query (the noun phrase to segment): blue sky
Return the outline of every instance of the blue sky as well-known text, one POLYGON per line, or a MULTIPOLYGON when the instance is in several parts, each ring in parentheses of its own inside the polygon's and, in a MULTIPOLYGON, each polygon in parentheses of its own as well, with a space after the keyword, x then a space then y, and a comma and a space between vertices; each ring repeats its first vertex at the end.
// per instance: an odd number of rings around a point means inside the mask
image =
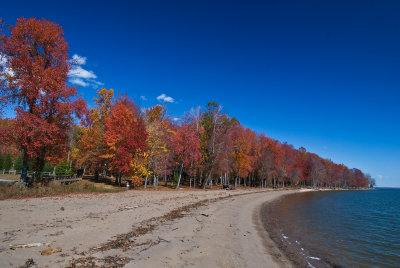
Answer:
POLYGON ((161 94, 174 99, 167 106, 172 117, 179 117, 184 111, 212 100, 219 102, 231 116, 236 116, 242 124, 256 131, 289 143, 351 167, 357 167, 376 178, 379 186, 400 186, 400 112, 398 105, 400 98, 400 2, 395 1, 134 1, 97 1, 7 1, 2 4, 2 18, 9 24, 15 24, 16 18, 23 16, 45 18, 58 23, 63 27, 71 56, 78 55, 84 75, 76 76, 74 82, 79 83, 79 93, 89 100, 94 96, 98 86, 112 88, 118 93, 125 92, 143 106, 154 105, 161 94))

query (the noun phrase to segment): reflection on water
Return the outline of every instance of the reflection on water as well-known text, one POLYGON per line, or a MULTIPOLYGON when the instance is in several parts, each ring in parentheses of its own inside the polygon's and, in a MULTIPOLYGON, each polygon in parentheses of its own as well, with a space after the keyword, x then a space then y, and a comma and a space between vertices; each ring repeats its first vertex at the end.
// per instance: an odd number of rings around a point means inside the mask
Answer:
POLYGON ((346 267, 399 267, 400 263, 400 189, 382 189, 370 191, 345 191, 311 192, 292 195, 284 199, 276 211, 282 231, 291 243, 297 243, 309 251, 312 257, 317 258, 322 257, 332 263, 346 267))

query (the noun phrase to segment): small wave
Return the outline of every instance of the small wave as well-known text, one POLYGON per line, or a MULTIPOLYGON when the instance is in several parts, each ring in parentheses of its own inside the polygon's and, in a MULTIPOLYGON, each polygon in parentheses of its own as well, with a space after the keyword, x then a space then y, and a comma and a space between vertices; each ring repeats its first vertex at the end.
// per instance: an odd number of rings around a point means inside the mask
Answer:
POLYGON ((282 237, 285 239, 288 239, 288 237, 283 234, 282 233, 282 237))
POLYGON ((312 268, 316 268, 309 262, 306 263, 312 268))
POLYGON ((309 256, 308 258, 315 260, 322 260, 320 258, 316 257, 309 256))

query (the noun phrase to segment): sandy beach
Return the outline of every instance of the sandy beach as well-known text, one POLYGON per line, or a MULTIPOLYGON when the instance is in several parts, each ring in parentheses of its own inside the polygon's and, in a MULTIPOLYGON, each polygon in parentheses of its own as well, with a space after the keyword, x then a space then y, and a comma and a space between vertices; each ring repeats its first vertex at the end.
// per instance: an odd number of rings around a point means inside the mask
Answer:
POLYGON ((291 267, 291 264, 275 245, 263 228, 259 214, 262 205, 284 195, 296 191, 250 190, 243 189, 231 191, 220 190, 166 191, 131 191, 109 194, 85 194, 62 197, 51 197, 0 201, 0 267, 19 267, 25 264, 29 267, 291 267))

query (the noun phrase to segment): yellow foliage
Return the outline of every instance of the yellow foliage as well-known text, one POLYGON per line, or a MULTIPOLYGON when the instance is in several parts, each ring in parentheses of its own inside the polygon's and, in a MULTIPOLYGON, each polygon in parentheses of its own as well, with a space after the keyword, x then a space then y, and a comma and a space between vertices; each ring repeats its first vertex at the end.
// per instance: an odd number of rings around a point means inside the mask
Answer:
POLYGON ((139 152, 141 153, 137 153, 133 159, 130 165, 131 169, 132 176, 134 176, 145 177, 147 173, 151 174, 151 172, 147 170, 147 156, 146 158, 147 153, 139 152))
POLYGON ((144 181, 144 179, 140 177, 136 176, 132 176, 131 179, 132 184, 134 187, 138 187, 142 185, 144 181))

